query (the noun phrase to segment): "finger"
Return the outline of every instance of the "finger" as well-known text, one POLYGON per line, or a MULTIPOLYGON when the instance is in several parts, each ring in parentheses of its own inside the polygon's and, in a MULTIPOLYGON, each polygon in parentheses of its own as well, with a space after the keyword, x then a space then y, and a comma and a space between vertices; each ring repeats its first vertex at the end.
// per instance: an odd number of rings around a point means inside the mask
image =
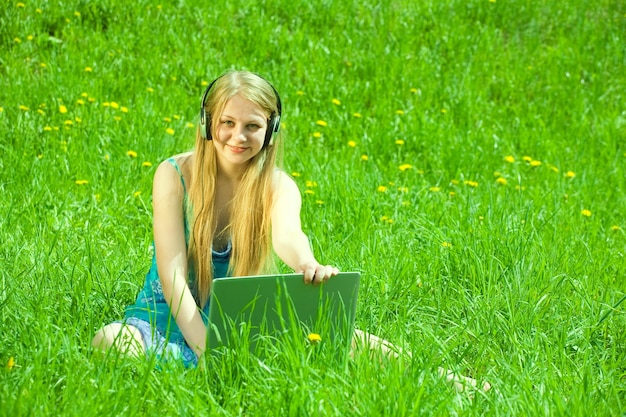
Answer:
POLYGON ((303 271, 305 284, 314 283, 314 279, 316 274, 316 268, 313 266, 307 266, 303 271))

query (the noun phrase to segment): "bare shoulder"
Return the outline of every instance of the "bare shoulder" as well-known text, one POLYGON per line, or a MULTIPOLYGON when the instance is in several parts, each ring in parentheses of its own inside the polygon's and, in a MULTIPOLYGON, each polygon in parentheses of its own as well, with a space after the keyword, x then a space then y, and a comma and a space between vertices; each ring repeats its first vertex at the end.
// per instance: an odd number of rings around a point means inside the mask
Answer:
POLYGON ((275 169, 273 176, 273 181, 272 185, 274 193, 279 193, 282 191, 294 190, 298 190, 297 184, 295 183, 294 179, 285 172, 279 169, 275 169))
POLYGON ((299 188, 294 179, 282 170, 277 169, 274 173, 272 188, 275 201, 280 201, 284 202, 289 201, 293 203, 300 204, 301 197, 299 188))
POLYGON ((182 183, 180 178, 181 174, 187 183, 189 179, 191 169, 190 167, 193 153, 187 153, 175 155, 160 163, 155 172, 153 184, 153 196, 176 195, 182 199, 184 194, 182 183))

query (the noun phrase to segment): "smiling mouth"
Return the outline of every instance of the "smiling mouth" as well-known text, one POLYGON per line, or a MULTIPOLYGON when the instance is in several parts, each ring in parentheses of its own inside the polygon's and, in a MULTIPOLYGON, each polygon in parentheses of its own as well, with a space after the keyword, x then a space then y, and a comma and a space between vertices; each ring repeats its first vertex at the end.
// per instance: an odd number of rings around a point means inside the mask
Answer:
POLYGON ((237 153, 241 153, 245 152, 248 148, 244 147, 230 146, 229 144, 229 148, 232 152, 237 153))

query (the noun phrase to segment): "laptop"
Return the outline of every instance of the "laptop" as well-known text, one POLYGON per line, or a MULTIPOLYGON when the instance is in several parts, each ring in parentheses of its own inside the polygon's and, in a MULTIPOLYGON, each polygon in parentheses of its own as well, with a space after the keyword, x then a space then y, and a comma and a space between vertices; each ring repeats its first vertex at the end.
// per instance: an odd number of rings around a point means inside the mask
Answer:
POLYGON ((324 283, 316 286, 304 283, 302 274, 282 274, 244 277, 231 277, 215 279, 212 285, 208 321, 207 350, 216 353, 225 348, 244 349, 263 357, 263 351, 286 342, 324 344, 335 349, 341 346, 349 347, 354 329, 360 274, 356 272, 341 272, 324 283))

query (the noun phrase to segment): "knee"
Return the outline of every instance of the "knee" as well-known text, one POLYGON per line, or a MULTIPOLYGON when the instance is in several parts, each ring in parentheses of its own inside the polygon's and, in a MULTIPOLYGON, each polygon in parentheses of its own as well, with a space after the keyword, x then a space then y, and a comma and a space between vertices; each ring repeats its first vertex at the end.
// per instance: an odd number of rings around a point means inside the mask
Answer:
POLYGON ((139 355, 146 350, 145 349, 142 335, 137 328, 119 323, 112 323, 100 329, 94 336, 92 343, 92 347, 99 350, 105 351, 111 348, 114 348, 124 354, 139 355))

